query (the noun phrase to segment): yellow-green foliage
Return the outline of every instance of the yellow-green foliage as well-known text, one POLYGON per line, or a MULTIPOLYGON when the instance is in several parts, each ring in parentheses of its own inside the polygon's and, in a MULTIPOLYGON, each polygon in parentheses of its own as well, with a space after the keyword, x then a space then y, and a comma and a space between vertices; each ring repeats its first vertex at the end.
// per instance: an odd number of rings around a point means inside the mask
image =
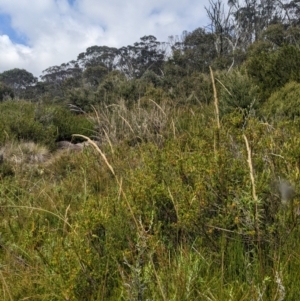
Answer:
POLYGON ((292 120, 300 116, 300 84, 293 81, 288 83, 278 91, 273 93, 268 100, 264 104, 261 109, 261 115, 268 119, 277 120, 284 119, 288 119, 292 120))
MULTIPOLYGON (((299 124, 293 121, 271 125, 252 117, 244 118, 240 111, 234 111, 224 117, 218 130, 214 117, 213 106, 168 107, 168 103, 159 106, 153 102, 148 108, 149 118, 165 118, 165 123, 157 133, 144 132, 149 137, 132 146, 127 139, 141 127, 144 119, 129 119, 130 110, 120 109, 106 112, 93 119, 98 128, 98 137, 107 137, 101 144, 88 145, 82 152, 54 154, 48 162, 40 162, 34 171, 16 169, 14 174, 3 176, 0 182, 1 243, 0 254, 1 263, 0 286, 1 300, 140 300, 248 300, 252 298, 263 300, 299 300, 299 294, 299 201, 297 192, 299 188, 299 124), (283 205, 277 183, 281 178, 290 184, 297 194, 283 205), (124 138, 115 139, 113 130, 103 133, 99 126, 104 118, 112 123, 124 122, 111 129, 122 129, 124 138), (249 168, 252 161, 256 195, 254 195, 249 168), (245 144, 244 134, 251 150, 251 163, 245 144)), ((141 112, 137 107, 133 107, 136 113, 141 112)))
POLYGON ((258 88, 251 80, 248 75, 237 70, 233 70, 230 72, 223 72, 217 75, 217 82, 219 89, 220 107, 222 114, 229 113, 236 109, 240 109, 246 113, 255 108, 259 107, 259 100, 258 88))
POLYGON ((300 81, 300 52, 299 48, 293 45, 287 45, 285 44, 280 47, 275 47, 271 44, 263 41, 258 42, 253 44, 252 49, 249 53, 249 55, 245 65, 248 74, 253 81, 260 89, 261 99, 266 100, 274 92, 282 87, 290 81, 300 81))
POLYGON ((15 101, 6 101, 0 104, 0 126, 1 130, 0 135, 0 140, 2 143, 9 140, 14 139, 19 139, 38 141, 46 143, 50 140, 54 138, 55 133, 53 128, 44 128, 42 124, 35 121, 35 105, 25 101, 15 101))
POLYGON ((19 101, 10 100, 0 103, 0 143, 2 144, 8 141, 16 140, 21 141, 23 140, 36 142, 47 145, 53 149, 55 140, 67 140, 72 138, 72 134, 76 132, 87 135, 92 135, 93 125, 85 117, 74 115, 69 109, 58 106, 45 105, 21 100, 19 101))

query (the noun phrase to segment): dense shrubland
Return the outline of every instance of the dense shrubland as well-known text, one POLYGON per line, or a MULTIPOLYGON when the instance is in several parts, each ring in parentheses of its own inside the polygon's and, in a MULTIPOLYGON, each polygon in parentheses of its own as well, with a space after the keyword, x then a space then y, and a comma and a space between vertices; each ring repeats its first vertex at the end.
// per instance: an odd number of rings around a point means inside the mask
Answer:
POLYGON ((25 70, 14 69, 0 74, 0 224, 0 300, 295 300, 299 299, 300 266, 299 217, 300 213, 299 184, 300 156, 299 81, 300 77, 298 9, 293 1, 267 15, 263 13, 263 5, 232 3, 229 18, 225 18, 218 2, 212 2, 207 10, 212 22, 211 30, 197 29, 193 32, 184 34, 181 40, 175 37, 170 38, 171 53, 165 58, 165 44, 160 43, 152 36, 143 37, 137 44, 119 49, 102 46, 91 46, 74 61, 46 69, 40 82, 25 70), (255 22, 242 16, 246 11, 254 13, 255 22), (290 18, 280 17, 281 8, 290 18))

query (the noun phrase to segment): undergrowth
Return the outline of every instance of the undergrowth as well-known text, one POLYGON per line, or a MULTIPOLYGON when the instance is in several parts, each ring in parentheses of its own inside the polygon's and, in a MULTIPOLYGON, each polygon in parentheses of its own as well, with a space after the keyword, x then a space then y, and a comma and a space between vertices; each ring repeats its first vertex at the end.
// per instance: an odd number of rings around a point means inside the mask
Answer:
POLYGON ((62 152, 49 154, 43 149, 32 144, 6 144, 3 149, 4 160, 0 167, 0 230, 0 295, 2 300, 192 300, 299 300, 300 262, 299 225, 299 157, 300 141, 297 137, 299 129, 297 120, 283 120, 275 124, 264 122, 236 108, 216 123, 213 104, 198 106, 176 106, 167 102, 157 103, 151 100, 145 104, 138 103, 129 110, 123 102, 110 106, 95 107, 88 119, 94 126, 91 139, 79 133, 73 137, 87 140, 89 145, 80 152, 62 152), (294 191, 283 201, 286 187, 294 191), (35 160, 42 153, 47 153, 47 159, 35 160))

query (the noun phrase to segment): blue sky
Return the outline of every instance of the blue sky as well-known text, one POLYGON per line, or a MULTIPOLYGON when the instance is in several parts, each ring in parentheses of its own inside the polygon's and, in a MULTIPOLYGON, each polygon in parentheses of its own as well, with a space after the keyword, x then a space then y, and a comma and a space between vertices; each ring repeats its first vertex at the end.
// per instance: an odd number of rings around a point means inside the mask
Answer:
POLYGON ((13 28, 12 24, 11 17, 9 14, 0 14, 0 35, 6 34, 7 35, 8 35, 13 43, 25 44, 26 45, 27 44, 27 40, 25 35, 20 32, 19 32, 13 28))
POLYGON ((167 42, 169 35, 180 35, 185 30, 190 31, 208 24, 204 7, 208 5, 208 0, 115 0, 0 0, 0 72, 15 68, 23 68, 31 72, 36 76, 41 75, 46 68, 76 59, 77 55, 82 52, 88 47, 95 45, 104 45, 114 47, 126 46, 138 41, 140 37, 151 34, 157 37, 159 41, 167 42))

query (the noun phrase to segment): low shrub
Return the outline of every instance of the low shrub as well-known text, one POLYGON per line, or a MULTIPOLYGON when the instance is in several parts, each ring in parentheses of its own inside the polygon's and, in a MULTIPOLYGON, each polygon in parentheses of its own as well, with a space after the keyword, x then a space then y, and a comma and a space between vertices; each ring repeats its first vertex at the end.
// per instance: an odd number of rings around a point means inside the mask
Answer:
POLYGON ((288 83, 278 91, 274 92, 261 108, 260 111, 261 115, 266 118, 271 120, 286 119, 294 120, 296 118, 300 116, 300 83, 293 81, 288 83))
POLYGON ((64 140, 71 140, 74 133, 90 136, 93 130, 93 126, 85 116, 74 114, 69 109, 58 105, 45 105, 37 103, 31 103, 23 100, 21 101, 7 101, 0 104, 0 143, 5 144, 5 142, 15 140, 22 141, 31 141, 46 145, 51 149, 55 149, 55 141, 64 140))

